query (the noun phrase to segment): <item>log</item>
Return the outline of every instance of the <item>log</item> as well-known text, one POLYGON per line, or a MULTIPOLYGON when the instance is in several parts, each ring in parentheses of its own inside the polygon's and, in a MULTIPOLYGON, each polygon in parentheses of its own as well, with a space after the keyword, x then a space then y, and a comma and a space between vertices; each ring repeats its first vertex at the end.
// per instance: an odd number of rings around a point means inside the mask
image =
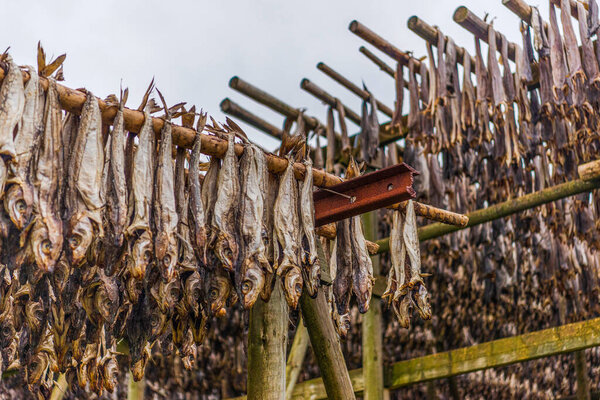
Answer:
MULTIPOLYGON (((359 97, 364 100, 369 100, 369 95, 366 90, 361 89, 346 78, 322 62, 317 64, 317 68, 323 72, 328 76, 346 88, 359 97)), ((393 115, 393 110, 388 107, 384 104, 377 100, 376 99, 376 103, 378 110, 390 117, 394 116, 393 115)))
MULTIPOLYGON (((413 201, 413 203, 416 215, 421 216, 430 220, 436 221, 460 227, 466 227, 469 221, 469 217, 465 215, 456 213, 438 208, 433 206, 413 201)), ((405 201, 389 208, 405 210, 408 203, 408 201, 405 201)))
MULTIPOLYGON (((300 87, 318 99, 330 106, 336 108, 337 99, 315 84, 306 78, 301 81, 300 87)), ((361 117, 355 112, 351 109, 345 105, 343 105, 346 117, 360 127, 361 123, 361 117)))
POLYGON ((299 320, 293 343, 288 356, 286 366, 286 383, 285 398, 290 399, 301 371, 308 347, 309 341, 308 331, 302 320, 299 320))
POLYGON ((577 400, 591 400, 590 391, 590 386, 588 374, 588 370, 585 355, 585 350, 580 350, 575 352, 574 353, 575 363, 577 382, 577 390, 576 394, 577 400))
MULTIPOLYGON (((408 63, 411 57, 410 55, 400 50, 364 25, 357 20, 353 20, 349 25, 349 30, 367 42, 371 44, 387 55, 399 62, 408 63)), ((415 70, 420 71, 420 60, 415 59, 415 70)))
MULTIPOLYGON (((370 306, 368 312, 363 316, 362 329, 362 344, 363 376, 365 388, 363 394, 364 400, 378 400, 383 398, 384 392, 383 358, 382 341, 382 324, 383 326, 381 298, 376 297, 371 297, 370 306)), ((369 240, 376 240, 378 228, 377 211, 372 211, 362 215, 365 238, 369 240)), ((372 257, 373 269, 374 276, 378 276, 381 272, 379 255, 372 257)))
POLYGON ((281 280, 277 278, 270 300, 266 303, 259 298, 250 311, 248 337, 248 365, 247 396, 248 400, 281 400, 285 399, 286 383, 286 356, 289 309, 282 291, 281 280))
POLYGON ((274 138, 281 140, 284 132, 282 130, 250 112, 228 98, 225 98, 220 104, 220 109, 225 113, 241 120, 256 128, 274 138))
MULTIPOLYGON (((363 54, 383 71, 391 77, 395 79, 395 70, 378 57, 364 46, 359 47, 359 51, 363 54)), ((408 88, 408 82, 404 79, 404 87, 408 88)))
POLYGON ((136 382, 133 378, 133 375, 130 371, 129 374, 127 392, 127 400, 144 400, 145 384, 145 379, 144 377, 139 381, 136 382))
MULTIPOLYGON (((571 15, 573 18, 578 19, 578 14, 577 5, 579 2, 575 0, 569 0, 570 9, 571 15)), ((559 8, 561 7, 561 0, 550 0, 551 4, 552 3, 559 8)), ((590 9, 588 3, 581 1, 582 4, 586 10, 586 11, 590 9)))
MULTIPOLYGON (((450 225, 439 223, 430 224, 419 228, 418 232, 420 241, 424 241, 442 236, 457 231, 507 216, 570 196, 591 191, 591 190, 600 188, 600 174, 593 179, 588 181, 581 179, 575 180, 554 186, 513 199, 485 208, 474 211, 465 215, 469 218, 468 224, 463 227, 450 225)), ((380 253, 389 251, 389 238, 385 238, 377 241, 380 253)))
MULTIPOLYGON (((512 337, 505 338, 445 352, 433 354, 422 357, 396 362, 384 370, 386 389, 392 390, 418 383, 447 378, 466 373, 518 363, 540 358, 563 354, 588 348, 600 346, 600 318, 574 323, 512 337)), ((294 399, 327 399, 322 378, 316 378, 304 382, 297 385, 294 391, 294 399)), ((355 392, 362 393, 365 389, 365 384, 362 378, 362 369, 356 369, 349 372, 355 392)))
MULTIPOLYGON (((330 223, 318 227, 314 230, 318 235, 326 238, 330 240, 334 240, 336 236, 336 226, 334 223, 330 223)), ((367 240, 367 248, 370 254, 375 255, 373 254, 378 254, 379 246, 375 243, 371 241, 367 240)))
MULTIPOLYGON (((407 22, 407 27, 427 42, 434 46, 437 46, 438 40, 438 30, 434 27, 428 24, 417 16, 411 16, 407 22)), ((457 45, 455 45, 455 49, 457 57, 457 61, 462 65, 465 51, 465 48, 457 45)), ((471 55, 471 65, 475 65, 475 60, 471 55)))
POLYGON ((600 179, 600 160, 595 160, 597 161, 592 161, 578 166, 578 174, 581 179, 587 181, 596 179, 600 179))
MULTIPOLYGON (((502 0, 502 4, 524 21, 531 26, 532 7, 523 0, 502 0)), ((545 20, 543 24, 543 29, 547 31, 548 25, 545 20)))
MULTIPOLYGON (((464 6, 459 6, 455 11, 453 15, 453 20, 465 29, 473 34, 474 36, 487 43, 488 41, 488 28, 491 25, 484 21, 466 7, 464 6)), ((508 57, 511 61, 515 61, 516 44, 512 42, 508 42, 508 57)), ((502 45, 502 39, 500 35, 496 35, 497 51, 500 52, 502 45)))

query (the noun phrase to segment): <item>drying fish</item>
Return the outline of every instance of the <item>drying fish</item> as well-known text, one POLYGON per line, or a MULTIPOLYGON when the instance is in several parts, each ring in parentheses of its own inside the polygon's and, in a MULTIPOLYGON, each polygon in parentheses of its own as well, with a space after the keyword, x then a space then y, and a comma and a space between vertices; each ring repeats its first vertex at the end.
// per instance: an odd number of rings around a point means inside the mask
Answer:
POLYGON ((300 259, 302 267, 302 271, 303 281, 308 294, 313 298, 317 295, 317 291, 320 284, 320 271, 321 267, 318 259, 316 236, 314 229, 314 218, 313 185, 313 172, 311 159, 308 158, 303 161, 306 169, 305 176, 300 186, 299 206, 300 210, 301 234, 301 249, 302 255, 300 259))
POLYGON ((61 167, 61 161, 57 156, 61 151, 62 146, 61 137, 61 113, 56 85, 54 81, 50 79, 46 97, 43 125, 44 129, 35 157, 32 161, 32 171, 34 192, 33 199, 33 220, 23 232, 21 236, 21 245, 28 244, 28 253, 35 261, 40 270, 51 272, 54 268, 60 254, 63 242, 62 227, 60 216, 58 197, 60 191, 61 167))
POLYGON ((274 236, 276 240, 274 244, 275 262, 274 269, 283 279, 283 287, 285 296, 288 303, 292 308, 296 308, 299 299, 302 292, 303 280, 300 266, 299 247, 298 239, 300 230, 298 209, 297 211, 298 185, 294 176, 293 163, 291 159, 288 159, 288 165, 285 172, 280 178, 278 194, 275 202, 274 213, 274 236))
POLYGON ((66 197, 66 207, 68 212, 66 237, 68 254, 72 263, 77 266, 83 261, 93 240, 101 239, 103 234, 102 211, 104 204, 100 191, 102 184, 102 175, 104 164, 104 151, 102 141, 102 124, 100 111, 96 97, 88 92, 83 109, 78 131, 72 144, 73 148, 69 166, 66 197))
POLYGON ((346 219, 336 223, 337 229, 335 249, 331 256, 335 263, 336 267, 336 272, 333 284, 333 291, 337 313, 342 317, 346 316, 349 312, 350 304, 350 300, 352 292, 353 262, 352 257, 353 256, 350 226, 350 221, 346 219))
POLYGON ((239 204, 240 190, 240 186, 238 174, 238 161, 235 152, 234 134, 230 133, 228 139, 228 147, 219 172, 216 184, 217 189, 212 218, 211 241, 214 251, 221 263, 223 268, 232 272, 238 260, 239 251, 238 240, 236 236, 236 215, 239 204))
MULTIPOLYGON (((200 162, 202 141, 200 135, 203 130, 206 123, 206 114, 201 114, 196 127, 197 136, 196 136, 190 159, 189 178, 189 188, 190 192, 189 205, 189 216, 191 237, 192 243, 196 253, 196 257, 206 266, 207 260, 206 252, 207 250, 207 221, 209 221, 206 217, 205 211, 208 207, 208 203, 203 203, 200 181, 200 162)), ((209 182, 210 176, 205 176, 205 182, 209 182)))
POLYGON ((178 244, 176 235, 178 220, 176 209, 174 181, 174 169, 171 155, 172 149, 171 124, 170 120, 171 116, 170 111, 167 107, 162 94, 158 91, 164 106, 166 117, 161 133, 157 160, 156 161, 155 186, 153 210, 154 225, 157 231, 155 238, 155 255, 158 267, 164 279, 168 281, 174 278, 176 272, 175 268, 178 260, 178 244))
POLYGON ((261 149, 254 145, 250 144, 245 147, 240 163, 241 181, 240 222, 240 230, 243 247, 239 268, 236 272, 236 281, 241 294, 241 300, 244 308, 250 308, 258 298, 263 289, 265 282, 265 272, 269 272, 271 268, 268 261, 263 236, 265 229, 263 225, 265 187, 268 172, 266 168, 265 156, 261 149))

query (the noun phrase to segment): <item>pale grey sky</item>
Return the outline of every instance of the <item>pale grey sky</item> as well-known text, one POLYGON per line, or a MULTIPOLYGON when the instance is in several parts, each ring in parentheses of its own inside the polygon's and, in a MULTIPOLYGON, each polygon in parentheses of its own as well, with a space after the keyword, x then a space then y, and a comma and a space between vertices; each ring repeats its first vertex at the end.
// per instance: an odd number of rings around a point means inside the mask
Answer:
MULTIPOLYGON (((307 113, 324 120, 326 108, 298 86, 304 76, 339 98, 352 109, 360 113, 360 100, 314 67, 321 60, 360 86, 363 80, 378 99, 392 107, 394 99, 394 81, 357 51, 363 44, 392 66, 394 61, 350 32, 347 27, 353 19, 357 19, 401 49, 421 56, 426 54, 424 41, 407 29, 406 21, 415 14, 429 24, 439 26, 443 32, 473 53, 473 37, 451 19, 457 6, 465 5, 482 18, 487 11, 494 20, 495 27, 513 41, 521 43, 517 19, 500 1, 448 0, 308 1, 155 1, 87 1, 63 0, 22 2, 9 0, 3 4, 3 22, 0 26, 0 48, 11 46, 11 52, 17 64, 36 64, 36 44, 40 39, 49 56, 67 53, 64 84, 72 88, 85 87, 101 98, 118 91, 120 79, 130 89, 129 106, 137 106, 152 76, 170 104, 182 101, 202 107, 218 120, 225 120, 218 103, 226 96, 277 126, 281 126, 283 117, 227 87, 229 79, 236 75, 296 107, 307 107, 307 113)), ((254 141, 269 149, 276 148, 277 142, 253 128, 242 124, 254 141)), ((548 6, 546 0, 539 6, 543 17, 547 18, 548 6)), ((349 120, 349 130, 354 133, 359 129, 349 120)))

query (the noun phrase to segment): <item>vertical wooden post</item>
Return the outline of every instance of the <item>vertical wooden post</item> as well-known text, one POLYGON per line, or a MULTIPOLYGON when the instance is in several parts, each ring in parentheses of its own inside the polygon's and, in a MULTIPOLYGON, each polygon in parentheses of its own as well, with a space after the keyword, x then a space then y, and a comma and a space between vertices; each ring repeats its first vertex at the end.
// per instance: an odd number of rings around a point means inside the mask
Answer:
MULTIPOLYGON (((362 353, 363 367, 363 376, 365 385, 364 394, 364 400, 378 400, 383 398, 384 386, 382 345, 382 329, 381 300, 373 296, 370 304, 369 311, 363 316, 362 331, 362 339, 363 349, 362 353)), ((371 241, 377 241, 377 211, 373 211, 362 215, 365 238, 371 241)), ((380 263, 379 256, 372 256, 373 268, 373 272, 375 276, 380 275, 380 263)))
POLYGON ((285 398, 290 400, 303 364, 308 347, 309 341, 308 331, 301 318, 298 325, 292 346, 289 353, 286 366, 286 385, 285 398))
POLYGON ((585 355, 585 350, 574 351, 577 382, 577 386, 576 397, 579 400, 591 400, 587 365, 585 355))
POLYGON ((66 379, 66 375, 62 372, 59 376, 59 377, 55 383, 52 391, 50 396, 50 400, 62 400, 68 388, 68 384, 66 379))
POLYGON ((277 278, 269 303, 258 299, 250 311, 248 339, 248 364, 247 399, 252 400, 285 400, 285 381, 288 320, 289 309, 283 294, 280 279, 277 278))
POLYGON ((145 376, 140 381, 136 382, 133 378, 133 375, 130 371, 129 375, 127 397, 128 400, 140 400, 144 399, 145 383, 145 376))

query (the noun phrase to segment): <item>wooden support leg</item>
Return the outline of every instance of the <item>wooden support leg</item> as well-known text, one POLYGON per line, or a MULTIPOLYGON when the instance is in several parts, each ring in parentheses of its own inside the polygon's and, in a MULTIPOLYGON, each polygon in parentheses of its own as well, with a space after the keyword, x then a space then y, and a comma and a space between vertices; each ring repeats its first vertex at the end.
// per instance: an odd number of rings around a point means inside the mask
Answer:
POLYGON ((62 400, 68 388, 67 380, 66 379, 66 375, 63 373, 61 373, 58 378, 54 385, 53 389, 50 396, 50 400, 62 400))
POLYGON ((448 378, 450 389, 450 394, 452 399, 455 400, 459 400, 461 399, 457 384, 456 377, 452 376, 448 378))
POLYGON ((277 279, 269 302, 265 303, 260 299, 256 302, 250 312, 248 340, 248 391, 247 399, 252 400, 283 400, 285 396, 285 381, 288 319, 289 309, 282 290, 280 279, 277 279))
POLYGON ((140 400, 144 399, 145 383, 145 376, 140 381, 136 382, 133 378, 133 375, 130 371, 129 376, 127 398, 129 400, 140 400))
POLYGON ((305 321, 313 350, 316 357, 326 390, 327 398, 331 399, 350 400, 355 399, 353 388, 343 355, 339 339, 332 322, 326 299, 324 294, 324 290, 320 289, 315 299, 311 299, 306 293, 303 293, 300 299, 301 310, 305 321))
MULTIPOLYGON (((364 400, 378 400, 383 398, 384 387, 382 343, 382 328, 381 299, 372 296, 369 311, 363 316, 362 331, 362 338, 363 350, 362 354, 363 364, 363 377, 365 385, 364 394, 364 400)), ((365 238, 374 242, 377 238, 377 211, 373 211, 362 215, 365 238)), ((379 256, 372 256, 373 268, 373 272, 375 276, 380 274, 380 267, 379 256)))
POLYGON ((308 347, 309 341, 308 331, 302 320, 300 320, 297 329, 291 349, 288 358, 286 366, 286 388, 285 399, 292 399, 292 394, 303 364, 308 347))
POLYGON ((580 350, 575 352, 574 351, 575 360, 577 383, 577 394, 576 398, 579 400, 590 400, 590 387, 589 382, 587 365, 585 357, 585 350, 580 350))

